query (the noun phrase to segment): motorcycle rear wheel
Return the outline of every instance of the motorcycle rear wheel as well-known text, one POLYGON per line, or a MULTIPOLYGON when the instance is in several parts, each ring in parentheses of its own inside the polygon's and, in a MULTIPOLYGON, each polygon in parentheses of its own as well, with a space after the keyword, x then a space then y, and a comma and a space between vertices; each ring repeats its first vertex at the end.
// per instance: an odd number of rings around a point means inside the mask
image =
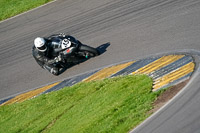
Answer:
POLYGON ((86 45, 82 45, 79 47, 79 51, 82 52, 83 52, 90 57, 98 56, 100 53, 98 50, 92 47, 86 45))

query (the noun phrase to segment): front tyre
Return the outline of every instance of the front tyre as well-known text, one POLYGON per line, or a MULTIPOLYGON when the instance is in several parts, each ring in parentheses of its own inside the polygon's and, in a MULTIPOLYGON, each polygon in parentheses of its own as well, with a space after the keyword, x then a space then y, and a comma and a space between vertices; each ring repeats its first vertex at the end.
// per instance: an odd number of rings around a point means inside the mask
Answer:
POLYGON ((85 56, 94 57, 94 56, 98 56, 100 53, 98 50, 92 47, 85 45, 81 45, 79 48, 80 53, 81 52, 84 52, 85 56))

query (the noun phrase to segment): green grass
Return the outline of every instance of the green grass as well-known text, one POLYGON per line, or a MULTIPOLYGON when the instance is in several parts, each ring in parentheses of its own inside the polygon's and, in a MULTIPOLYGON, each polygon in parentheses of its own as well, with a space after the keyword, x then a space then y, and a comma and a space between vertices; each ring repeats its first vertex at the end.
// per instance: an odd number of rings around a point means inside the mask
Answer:
POLYGON ((29 10, 44 4, 50 1, 53 1, 51 0, 0 0, 0 21, 11 17, 21 13, 29 10))
POLYGON ((152 104, 160 92, 152 92, 152 79, 147 76, 143 75, 138 75, 132 76, 117 77, 110 79, 106 79, 98 81, 94 81, 86 83, 79 83, 71 87, 67 87, 61 90, 47 94, 39 96, 33 99, 20 103, 9 105, 5 105, 0 108, 0 132, 3 133, 9 132, 10 133, 22 132, 23 133, 31 132, 35 133, 39 132, 68 133, 87 133, 106 132, 110 133, 114 132, 117 133, 121 133, 128 132, 144 120, 151 114, 147 113, 153 108, 152 104))

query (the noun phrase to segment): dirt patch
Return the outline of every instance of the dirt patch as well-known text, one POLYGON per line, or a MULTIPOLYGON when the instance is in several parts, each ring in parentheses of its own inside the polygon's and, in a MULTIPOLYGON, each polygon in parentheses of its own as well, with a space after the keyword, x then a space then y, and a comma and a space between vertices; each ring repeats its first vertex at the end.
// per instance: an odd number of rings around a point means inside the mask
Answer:
POLYGON ((169 88, 165 91, 159 96, 158 97, 154 103, 153 104, 154 108, 148 113, 153 113, 157 111, 159 109, 171 99, 187 84, 189 80, 190 79, 186 80, 180 83, 169 88))

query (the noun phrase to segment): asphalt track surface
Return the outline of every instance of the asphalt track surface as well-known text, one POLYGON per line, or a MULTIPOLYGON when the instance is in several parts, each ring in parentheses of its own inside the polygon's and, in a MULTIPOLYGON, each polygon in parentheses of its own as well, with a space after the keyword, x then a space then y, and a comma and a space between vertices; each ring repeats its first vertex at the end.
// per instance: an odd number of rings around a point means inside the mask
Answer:
MULTIPOLYGON (((106 0, 102 1, 94 0, 93 1, 87 0, 58 0, 43 7, 4 22, 0 23, 0 83, 1 87, 0 92, 0 99, 36 88, 43 85, 82 73, 116 63, 134 59, 136 60, 156 54, 182 50, 186 49, 200 51, 200 0, 106 0), (59 32, 64 32, 74 36, 84 43, 94 47, 98 47, 102 52, 100 56, 93 58, 73 67, 69 69, 59 76, 54 76, 39 67, 31 56, 31 49, 34 38, 38 36, 46 36, 59 32)), ((169 104, 165 108, 145 122, 143 125, 138 127, 134 132, 171 133, 175 133, 179 132, 184 133, 196 133, 200 132, 200 101, 200 79, 198 73, 193 78, 192 83, 183 91, 169 104)))

